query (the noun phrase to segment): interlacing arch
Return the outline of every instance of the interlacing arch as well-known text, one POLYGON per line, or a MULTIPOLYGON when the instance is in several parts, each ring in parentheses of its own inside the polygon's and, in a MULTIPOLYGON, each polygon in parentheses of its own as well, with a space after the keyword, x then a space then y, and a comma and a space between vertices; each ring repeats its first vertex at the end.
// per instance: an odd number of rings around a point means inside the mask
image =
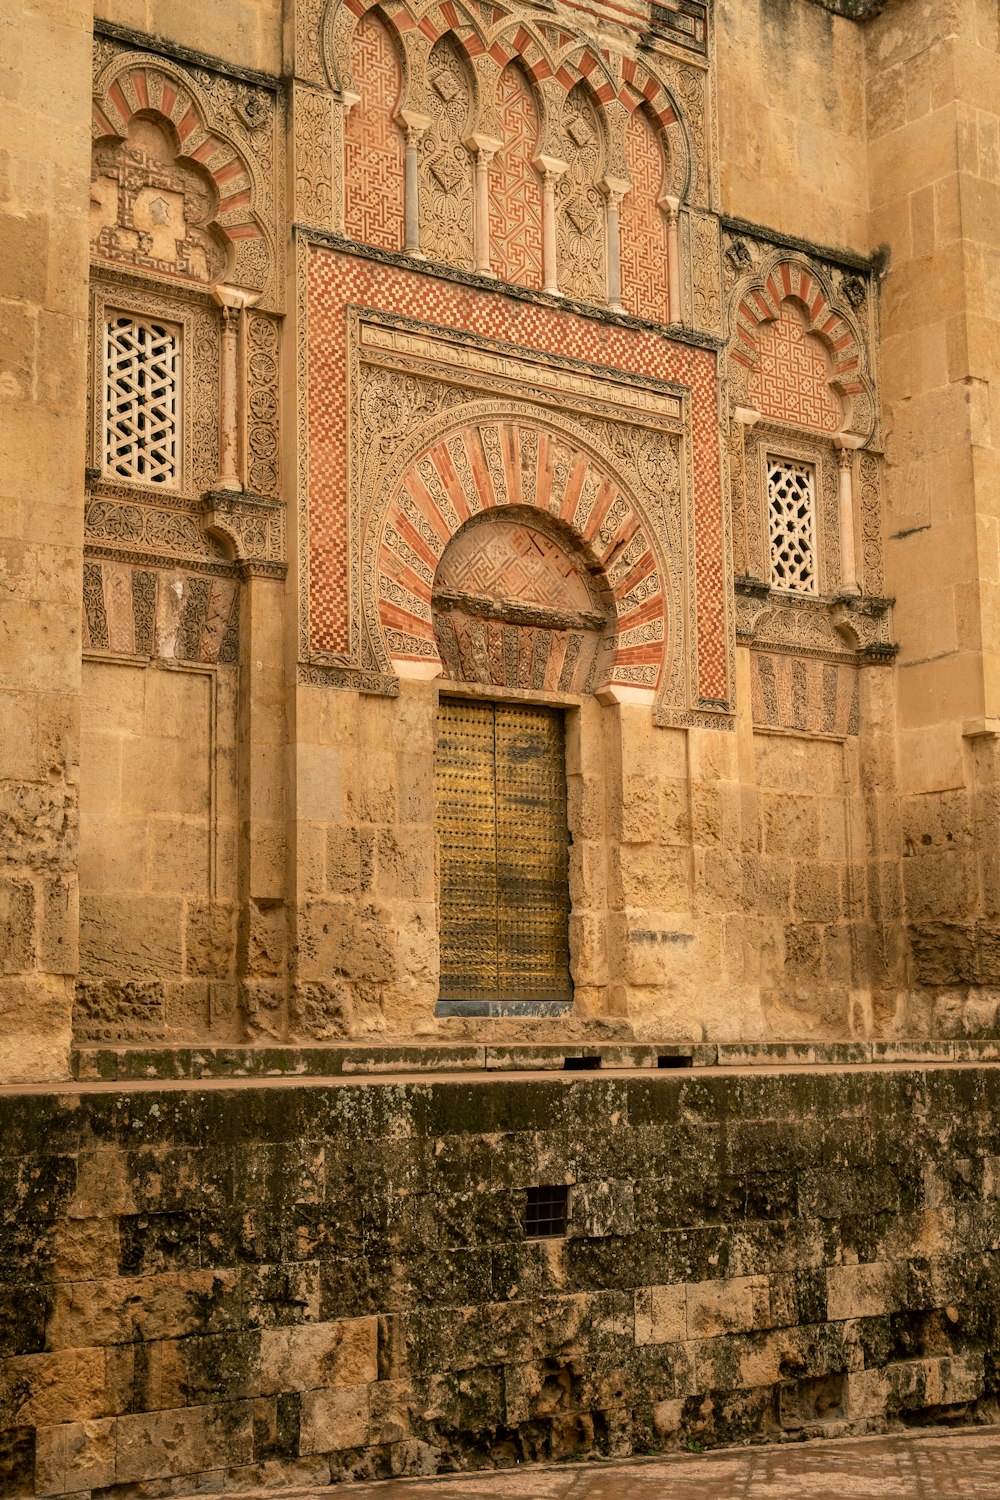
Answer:
MULTIPOLYGON (((256 208, 260 192, 254 162, 212 121, 208 105, 185 72, 163 58, 128 55, 114 59, 96 81, 92 114, 92 136, 95 142, 106 138, 126 139, 133 117, 147 118, 166 127, 180 160, 194 163, 209 175, 218 193, 218 206, 209 226, 228 242, 237 277, 243 247, 254 248, 253 263, 259 267, 261 248, 268 264, 273 258, 273 246, 256 208)), ((254 286, 261 280, 259 274, 245 283, 254 286)))
POLYGON ((782 304, 791 303, 801 311, 805 333, 818 339, 825 346, 830 362, 829 386, 843 402, 846 430, 868 437, 874 410, 873 390, 866 371, 864 344, 853 318, 844 307, 836 305, 830 288, 819 270, 800 257, 778 252, 737 286, 731 301, 729 359, 743 374, 742 385, 757 367, 761 357, 760 330, 781 318, 782 304))

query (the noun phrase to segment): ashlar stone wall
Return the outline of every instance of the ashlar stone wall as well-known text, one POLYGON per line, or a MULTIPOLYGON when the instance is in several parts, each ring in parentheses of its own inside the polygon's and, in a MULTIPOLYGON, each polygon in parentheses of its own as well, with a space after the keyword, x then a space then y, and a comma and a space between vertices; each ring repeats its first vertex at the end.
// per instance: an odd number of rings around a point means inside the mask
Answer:
POLYGON ((0 1183, 13 1212, 0 1224, 0 1486, 5 1496, 124 1500, 138 1489, 199 1494, 579 1457, 884 1430, 928 1422, 974 1420, 997 1400, 997 1203, 1000 1180, 1000 1073, 982 1063, 811 1071, 651 1073, 597 1079, 472 1077, 407 1082, 139 1084, 0 1098, 0 1183), (537 1239, 524 1231, 529 1189, 567 1187, 565 1233, 537 1239))
POLYGON ((80 207, 87 199, 91 10, 82 0, 32 1, 0 20, 2 123, 0 127, 0 255, 5 269, 0 292, 0 680, 3 705, 0 772, 0 1076, 41 1079, 67 1076, 78 930, 78 795, 84 421, 86 409, 86 231, 80 207), (53 65, 58 70, 58 86, 50 86, 53 65))

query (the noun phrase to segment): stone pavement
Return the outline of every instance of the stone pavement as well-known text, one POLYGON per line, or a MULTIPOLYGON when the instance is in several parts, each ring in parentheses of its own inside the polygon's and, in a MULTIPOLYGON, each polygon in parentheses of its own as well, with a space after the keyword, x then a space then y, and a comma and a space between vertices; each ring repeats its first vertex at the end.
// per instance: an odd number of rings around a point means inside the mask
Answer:
MULTIPOLYGON (((352 1500, 1000 1500, 1000 1429, 994 1428, 827 1441, 697 1455, 679 1455, 663 1459, 539 1468, 424 1480, 391 1481, 346 1486, 337 1492, 352 1500)), ((331 1491, 316 1491, 309 1500, 331 1495, 331 1491)))

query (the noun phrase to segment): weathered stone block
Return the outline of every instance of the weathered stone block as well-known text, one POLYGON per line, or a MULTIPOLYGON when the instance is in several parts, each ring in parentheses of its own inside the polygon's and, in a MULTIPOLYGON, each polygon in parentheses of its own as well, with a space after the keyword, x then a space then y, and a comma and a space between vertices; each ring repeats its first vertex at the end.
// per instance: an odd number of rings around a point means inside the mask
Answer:
POLYGON ((305 1456, 362 1446, 369 1440, 369 1386, 363 1385, 330 1390, 320 1389, 306 1392, 302 1399, 300 1451, 305 1456))
POLYGON ((244 1402, 230 1405, 208 1406, 120 1416, 116 1425, 115 1475, 118 1483, 138 1483, 149 1480, 191 1474, 251 1463, 253 1455, 252 1403, 244 1402))
POLYGON ((267 1330, 261 1335, 261 1394, 289 1391, 304 1391, 332 1387, 362 1387, 378 1379, 377 1343, 377 1319, 361 1318, 267 1330))

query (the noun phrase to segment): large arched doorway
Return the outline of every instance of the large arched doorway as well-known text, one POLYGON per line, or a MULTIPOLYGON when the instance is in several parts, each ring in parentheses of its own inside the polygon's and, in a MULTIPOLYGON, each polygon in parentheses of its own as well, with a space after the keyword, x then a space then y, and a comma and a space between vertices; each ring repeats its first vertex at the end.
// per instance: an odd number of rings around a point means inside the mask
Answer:
POLYGON ((569 944, 569 840, 566 795, 564 710, 558 705, 527 701, 525 696, 587 693, 615 639, 604 634, 613 611, 608 593, 590 576, 585 556, 567 528, 529 507, 513 507, 481 513, 465 524, 446 547, 435 573, 432 594, 433 626, 447 681, 526 695, 515 700, 442 693, 439 708, 436 765, 436 817, 440 926, 440 1000, 447 1005, 517 1009, 568 1003, 572 997, 569 944))

